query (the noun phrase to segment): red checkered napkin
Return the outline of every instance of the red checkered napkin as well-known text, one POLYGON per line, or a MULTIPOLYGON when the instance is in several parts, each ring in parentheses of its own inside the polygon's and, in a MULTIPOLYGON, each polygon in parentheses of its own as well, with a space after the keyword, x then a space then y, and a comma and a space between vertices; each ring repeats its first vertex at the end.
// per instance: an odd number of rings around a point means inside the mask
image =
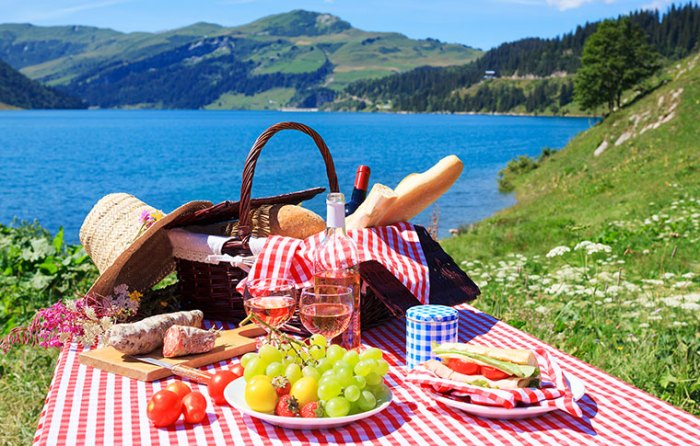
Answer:
MULTIPOLYGON (((428 304, 430 290, 428 265, 417 233, 411 223, 398 223, 390 226, 347 231, 348 235, 355 241, 358 248, 359 261, 376 260, 389 270, 422 304, 428 304)), ((324 235, 320 233, 303 240, 277 236, 268 237, 261 253, 257 256, 256 261, 248 275, 248 280, 271 278, 291 278, 300 286, 312 286, 314 254, 324 235)), ((242 293, 245 283, 241 283, 237 287, 242 293)), ((330 264, 334 259, 322 259, 330 264)))
POLYGON ((421 365, 410 371, 406 379, 436 389, 447 386, 452 390, 443 393, 451 398, 462 398, 469 397, 469 403, 513 408, 519 403, 527 405, 536 405, 546 407, 556 407, 576 417, 582 417, 582 410, 576 402, 559 366, 544 349, 540 348, 534 350, 540 369, 542 388, 496 389, 485 388, 458 382, 438 377, 434 372, 421 365))

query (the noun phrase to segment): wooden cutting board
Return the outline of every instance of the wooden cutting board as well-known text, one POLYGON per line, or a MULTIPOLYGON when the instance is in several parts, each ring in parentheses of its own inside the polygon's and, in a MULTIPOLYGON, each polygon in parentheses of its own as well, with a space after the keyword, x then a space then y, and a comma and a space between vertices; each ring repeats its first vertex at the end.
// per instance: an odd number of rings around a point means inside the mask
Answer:
MULTIPOLYGON (((154 358, 172 364, 182 364, 197 368, 221 361, 256 350, 256 337, 266 333, 263 329, 254 325, 233 329, 220 331, 220 336, 216 338, 215 347, 210 352, 174 358, 164 358, 160 349, 146 355, 140 355, 154 358)), ((82 352, 79 356, 80 363, 106 371, 143 381, 152 381, 171 376, 172 372, 166 368, 142 362, 125 355, 112 347, 107 346, 92 350, 82 352)))

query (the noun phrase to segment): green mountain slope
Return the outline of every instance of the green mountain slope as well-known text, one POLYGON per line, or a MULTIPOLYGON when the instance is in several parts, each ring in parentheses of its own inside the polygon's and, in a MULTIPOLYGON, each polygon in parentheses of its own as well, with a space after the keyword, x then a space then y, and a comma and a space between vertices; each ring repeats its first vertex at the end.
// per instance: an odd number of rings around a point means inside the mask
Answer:
POLYGON ((618 110, 542 162, 540 167, 514 180, 518 204, 464 230, 462 235, 442 242, 447 251, 482 285, 482 298, 476 305, 556 346, 695 414, 700 414, 700 339, 697 335, 700 308, 700 172, 700 55, 695 54, 667 70, 665 84, 646 96, 618 110))
POLYGON ((73 108, 85 108, 84 102, 69 96, 65 94, 43 86, 36 82, 29 79, 5 63, 0 60, 0 109, 15 108, 34 109, 73 108))
MULTIPOLYGON (((296 10, 288 13, 269 16, 243 26, 228 28, 202 23, 162 33, 120 33, 115 31, 81 26, 61 27, 40 27, 14 24, 0 25, 0 57, 30 77, 86 99, 90 104, 105 107, 128 106, 157 107, 236 107, 238 96, 265 97, 270 89, 294 89, 294 94, 282 106, 294 105, 315 106, 334 97, 336 92, 353 80, 380 77, 424 65, 443 66, 465 63, 478 57, 482 52, 462 45, 448 44, 431 39, 414 40, 397 33, 379 33, 363 31, 332 15, 296 10), (183 79, 197 83, 189 88, 183 79)), ((246 99, 240 105, 260 102, 246 99)))

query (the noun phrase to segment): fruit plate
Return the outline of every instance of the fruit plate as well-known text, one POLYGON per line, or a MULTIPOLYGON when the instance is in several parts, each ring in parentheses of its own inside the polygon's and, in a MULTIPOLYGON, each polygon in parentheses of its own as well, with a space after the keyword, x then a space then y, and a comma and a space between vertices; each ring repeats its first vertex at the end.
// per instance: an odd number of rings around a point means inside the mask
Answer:
MULTIPOLYGON (((454 400, 430 391, 430 396, 437 401, 449 406, 459 409, 474 415, 487 418, 504 419, 521 419, 534 417, 559 409, 556 407, 533 406, 523 407, 516 407, 511 409, 507 409, 502 407, 488 406, 463 402, 454 400)), ((583 383, 579 378, 565 373, 564 375, 571 390, 575 401, 578 401, 585 393, 585 387, 583 383)))
POLYGON ((246 402, 244 397, 245 385, 245 378, 241 377, 228 384, 224 391, 224 395, 227 402, 233 407, 243 413, 266 422, 270 424, 284 428, 295 429, 318 429, 335 428, 366 418, 370 417, 386 409, 392 403, 393 395, 390 395, 389 400, 369 411, 358 414, 343 417, 329 418, 307 418, 285 417, 253 411, 246 402))

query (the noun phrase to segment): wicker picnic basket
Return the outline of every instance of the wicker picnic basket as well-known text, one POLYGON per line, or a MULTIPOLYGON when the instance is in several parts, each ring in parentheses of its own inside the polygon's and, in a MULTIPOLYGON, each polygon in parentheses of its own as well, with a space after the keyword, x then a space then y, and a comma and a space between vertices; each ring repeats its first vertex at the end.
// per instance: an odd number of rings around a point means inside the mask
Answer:
MULTIPOLYGON (((293 130, 303 132, 312 138, 324 161, 330 192, 339 192, 339 187, 333 160, 327 145, 318 133, 306 125, 293 122, 281 122, 270 127, 259 136, 253 145, 245 161, 239 202, 226 202, 184 217, 169 227, 186 227, 193 224, 215 223, 238 216, 237 234, 223 245, 222 253, 234 256, 251 256, 252 252, 248 243, 252 233, 251 215, 255 207, 264 204, 295 204, 319 194, 323 189, 319 188, 257 200, 251 199, 253 180, 257 161, 264 146, 277 133, 283 130, 293 130)), ((236 322, 246 317, 243 298, 236 288, 240 281, 247 276, 247 272, 226 262, 211 264, 176 257, 176 266, 180 289, 182 307, 201 309, 207 318, 236 322)), ((393 317, 401 317, 409 307, 420 304, 406 287, 378 262, 370 261, 360 264, 361 286, 361 322, 364 329, 377 325, 393 317)), ((437 301, 433 301, 433 294, 431 291, 431 302, 451 305, 473 299, 479 294, 478 288, 454 263, 430 237, 424 228, 416 227, 429 264, 431 281, 442 282, 442 288, 446 293, 436 292, 437 301)), ((296 315, 290 324, 301 327, 296 315)))

